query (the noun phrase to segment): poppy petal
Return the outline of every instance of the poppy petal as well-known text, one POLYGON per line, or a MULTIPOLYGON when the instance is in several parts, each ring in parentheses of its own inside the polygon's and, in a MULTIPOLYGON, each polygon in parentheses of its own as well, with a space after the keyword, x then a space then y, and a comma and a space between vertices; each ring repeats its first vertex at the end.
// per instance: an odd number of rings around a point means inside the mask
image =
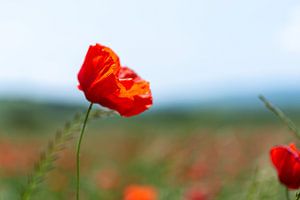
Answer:
POLYGON ((287 186, 290 189, 298 189, 300 186, 300 161, 299 154, 293 146, 276 146, 271 149, 270 154, 271 160, 277 171, 280 182, 287 186))
POLYGON ((79 85, 78 88, 83 91, 86 97, 90 102, 97 103, 101 105, 117 111, 123 116, 129 117, 140 113, 151 107, 152 103, 152 96, 149 83, 138 76, 134 71, 127 67, 121 67, 118 56, 109 48, 98 44, 90 46, 81 69, 78 74, 79 85))

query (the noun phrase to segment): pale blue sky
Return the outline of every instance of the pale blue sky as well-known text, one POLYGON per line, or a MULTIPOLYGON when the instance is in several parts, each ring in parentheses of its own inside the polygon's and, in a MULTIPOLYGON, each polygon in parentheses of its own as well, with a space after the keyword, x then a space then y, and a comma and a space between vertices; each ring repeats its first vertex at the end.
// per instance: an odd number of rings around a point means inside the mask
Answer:
POLYGON ((76 89, 77 81, 77 74, 89 45, 97 42, 109 46, 119 55, 122 64, 131 67, 143 77, 151 82, 154 97, 156 102, 168 102, 215 98, 234 93, 260 93, 271 90, 300 87, 300 2, 296 0, 243 0, 153 0, 149 1, 135 0, 98 0, 66 1, 0 0, 0 96, 4 96, 9 93, 40 98, 65 99, 80 101, 84 101, 83 94, 76 89))

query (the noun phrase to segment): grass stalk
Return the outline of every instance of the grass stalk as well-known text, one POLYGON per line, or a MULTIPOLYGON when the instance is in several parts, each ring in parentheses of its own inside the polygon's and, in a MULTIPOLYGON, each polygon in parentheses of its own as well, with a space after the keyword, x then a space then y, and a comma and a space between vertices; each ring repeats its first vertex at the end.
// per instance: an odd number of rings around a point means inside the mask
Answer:
POLYGON ((79 200, 80 184, 80 153, 81 145, 83 137, 85 130, 86 125, 88 120, 89 115, 93 105, 93 103, 90 103, 90 105, 86 113, 86 115, 83 124, 80 134, 79 140, 78 141, 76 157, 76 163, 77 169, 76 178, 76 199, 79 200))
POLYGON ((280 109, 275 106, 271 104, 271 102, 267 100, 264 96, 260 95, 259 98, 265 105, 266 107, 267 108, 277 116, 281 121, 287 125, 289 129, 293 132, 298 139, 300 139, 300 132, 296 125, 283 113, 280 109))
MULTIPOLYGON (((53 140, 49 142, 47 147, 42 154, 41 152, 40 158, 35 165, 34 169, 31 175, 29 175, 28 181, 21 195, 21 200, 30 200, 33 193, 37 190, 38 186, 42 183, 45 178, 46 174, 50 172, 54 167, 54 163, 57 159, 60 153, 66 146, 69 141, 74 138, 74 135, 79 132, 82 126, 83 114, 76 114, 73 119, 69 122, 65 123, 63 129, 58 131, 57 132, 53 140)), ((111 116, 115 112, 108 110, 97 110, 90 113, 90 120, 108 116, 111 116)))

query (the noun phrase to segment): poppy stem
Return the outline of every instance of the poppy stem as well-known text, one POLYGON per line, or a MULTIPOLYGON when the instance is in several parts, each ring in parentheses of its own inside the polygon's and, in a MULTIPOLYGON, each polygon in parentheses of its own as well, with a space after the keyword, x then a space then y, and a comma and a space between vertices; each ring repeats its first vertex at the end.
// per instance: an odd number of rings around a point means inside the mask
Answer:
POLYGON ((285 190, 286 200, 290 200, 290 197, 288 188, 285 188, 285 190))
POLYGON ((300 200, 300 192, 297 192, 296 195, 296 200, 300 200))
POLYGON ((76 161, 77 167, 77 177, 76 194, 76 199, 79 200, 79 196, 80 182, 80 154, 81 144, 85 129, 88 119, 89 115, 93 105, 93 103, 92 102, 89 106, 88 110, 87 110, 86 114, 81 131, 80 136, 78 141, 77 150, 77 155, 76 153, 77 159, 77 163, 76 161))
POLYGON ((278 116, 281 121, 285 123, 288 127, 295 135, 299 140, 300 138, 300 132, 296 125, 278 108, 270 103, 264 96, 260 95, 259 98, 265 105, 266 107, 267 108, 277 116, 278 116))

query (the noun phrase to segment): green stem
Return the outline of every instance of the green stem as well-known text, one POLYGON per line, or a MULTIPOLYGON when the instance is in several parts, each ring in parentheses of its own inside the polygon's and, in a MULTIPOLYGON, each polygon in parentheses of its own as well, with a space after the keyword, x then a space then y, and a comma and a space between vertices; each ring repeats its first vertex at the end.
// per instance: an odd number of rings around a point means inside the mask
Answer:
POLYGON ((288 188, 285 188, 285 190, 286 200, 290 200, 289 192, 288 188))
POLYGON ((80 182, 80 154, 81 144, 83 136, 87 122, 89 115, 93 105, 93 103, 91 103, 86 113, 86 114, 81 131, 77 147, 77 155, 76 153, 77 159, 77 177, 76 194, 76 199, 79 200, 79 196, 80 182))
POLYGON ((300 198, 300 192, 297 192, 296 195, 296 200, 299 200, 300 198))
POLYGON ((265 106, 272 112, 279 117, 279 119, 285 123, 288 127, 295 135, 297 137, 300 139, 300 132, 295 124, 284 114, 281 110, 270 103, 264 96, 260 95, 259 98, 263 103, 264 101, 265 106))

